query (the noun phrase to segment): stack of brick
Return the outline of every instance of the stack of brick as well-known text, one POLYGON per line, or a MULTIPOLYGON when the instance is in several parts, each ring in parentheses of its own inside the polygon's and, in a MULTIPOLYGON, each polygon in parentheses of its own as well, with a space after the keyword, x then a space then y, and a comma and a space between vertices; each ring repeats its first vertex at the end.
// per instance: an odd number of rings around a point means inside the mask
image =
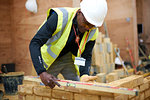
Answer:
POLYGON ((100 33, 98 36, 97 41, 96 39, 96 43, 93 50, 92 61, 92 66, 96 66, 97 70, 97 73, 105 73, 107 74, 111 72, 115 69, 115 63, 114 65, 115 58, 116 54, 115 56, 114 49, 114 45, 110 40, 110 38, 104 36, 104 34, 100 33))
POLYGON ((127 95, 119 94, 104 92, 96 91, 94 90, 82 89, 71 87, 64 87, 58 88, 60 87, 55 87, 54 89, 50 89, 49 87, 42 86, 38 84, 34 84, 34 85, 26 83, 26 84, 21 85, 18 87, 19 95, 19 100, 149 100, 150 98, 150 77, 148 78, 144 78, 141 76, 134 75, 132 76, 119 80, 109 83, 95 83, 97 84, 107 86, 117 86, 122 87, 135 88, 140 90, 140 92, 139 96, 131 96, 127 95))

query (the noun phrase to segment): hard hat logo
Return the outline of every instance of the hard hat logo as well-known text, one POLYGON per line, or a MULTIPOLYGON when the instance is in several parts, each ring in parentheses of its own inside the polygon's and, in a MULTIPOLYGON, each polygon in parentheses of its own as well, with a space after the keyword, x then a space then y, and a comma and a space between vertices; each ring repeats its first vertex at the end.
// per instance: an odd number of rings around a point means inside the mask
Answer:
POLYGON ((107 4, 106 0, 84 0, 80 3, 81 11, 85 17, 88 22, 98 27, 100 27, 103 23, 107 13, 107 4))

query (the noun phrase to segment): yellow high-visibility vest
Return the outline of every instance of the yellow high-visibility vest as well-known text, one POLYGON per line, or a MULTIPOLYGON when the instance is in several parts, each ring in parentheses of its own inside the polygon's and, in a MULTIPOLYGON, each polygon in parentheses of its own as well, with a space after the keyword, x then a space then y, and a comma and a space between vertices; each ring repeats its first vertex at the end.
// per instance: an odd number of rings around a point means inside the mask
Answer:
MULTIPOLYGON (((67 8, 53 8, 48 10, 47 17, 49 16, 51 10, 53 10, 57 13, 58 17, 57 27, 55 31, 52 35, 52 36, 41 48, 41 53, 43 61, 44 68, 47 70, 56 59, 59 55, 62 50, 65 46, 69 36, 71 30, 73 19, 76 13, 80 8, 71 8, 65 7, 67 8)), ((90 29, 89 31, 88 39, 87 37, 86 44, 89 41, 94 41, 96 38, 98 34, 98 28, 94 28, 96 29, 90 29)), ((80 43, 80 49, 83 46, 86 36, 88 33, 88 32, 85 32, 82 39, 80 43)), ((81 51, 82 54, 85 48, 85 44, 81 51)), ((75 66, 77 70, 78 75, 79 73, 79 68, 76 66, 75 66)), ((79 49, 77 54, 78 58, 80 54, 79 53, 79 49)), ((75 56, 71 57, 74 59, 75 56)))

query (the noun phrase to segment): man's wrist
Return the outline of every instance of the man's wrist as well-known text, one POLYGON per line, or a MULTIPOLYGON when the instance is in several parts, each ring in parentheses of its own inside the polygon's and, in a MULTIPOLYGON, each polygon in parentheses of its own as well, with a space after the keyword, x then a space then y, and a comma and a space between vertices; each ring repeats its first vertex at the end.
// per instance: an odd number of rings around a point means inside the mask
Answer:
POLYGON ((42 72, 38 75, 40 76, 48 73, 45 71, 42 72))

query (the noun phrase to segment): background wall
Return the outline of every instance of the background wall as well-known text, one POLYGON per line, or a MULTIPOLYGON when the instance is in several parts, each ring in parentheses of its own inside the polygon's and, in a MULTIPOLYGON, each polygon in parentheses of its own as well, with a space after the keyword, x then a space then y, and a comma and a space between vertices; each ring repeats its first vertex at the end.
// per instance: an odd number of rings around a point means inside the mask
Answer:
POLYGON ((136 1, 134 0, 108 0, 108 13, 106 19, 106 21, 110 38, 113 43, 117 44, 120 49, 120 54, 122 58, 126 61, 130 61, 130 57, 127 48, 128 47, 127 45, 125 37, 126 38, 128 38, 131 46, 133 56, 135 60, 135 64, 137 64, 138 60, 138 48, 137 31, 137 26, 136 9, 136 1))
POLYGON ((142 0, 142 6, 143 10, 142 8, 142 13, 143 17, 142 15, 143 27, 143 33, 145 37, 145 43, 148 50, 147 55, 150 55, 150 16, 149 18, 150 14, 150 0, 142 0))
POLYGON ((11 0, 0 0, 0 64, 5 63, 14 62, 14 59, 12 58, 13 56, 13 51, 12 53, 13 48, 11 47, 13 47, 12 42, 12 34, 13 34, 11 30, 11 16, 10 18, 11 12, 10 10, 11 6, 11 0))
POLYGON ((13 32, 15 33, 13 36, 14 44, 16 53, 15 51, 15 55, 16 69, 18 71, 22 70, 26 72, 26 74, 35 74, 30 57, 29 50, 29 45, 30 41, 34 35, 35 35, 38 28, 43 22, 45 20, 47 12, 48 9, 52 7, 58 7, 71 6, 69 7, 76 6, 74 5, 78 2, 71 0, 58 0, 60 1, 54 0, 37 0, 38 6, 38 13, 36 14, 31 13, 25 9, 25 4, 26 0, 13 0, 12 6, 13 12, 12 18, 13 16, 13 32))

